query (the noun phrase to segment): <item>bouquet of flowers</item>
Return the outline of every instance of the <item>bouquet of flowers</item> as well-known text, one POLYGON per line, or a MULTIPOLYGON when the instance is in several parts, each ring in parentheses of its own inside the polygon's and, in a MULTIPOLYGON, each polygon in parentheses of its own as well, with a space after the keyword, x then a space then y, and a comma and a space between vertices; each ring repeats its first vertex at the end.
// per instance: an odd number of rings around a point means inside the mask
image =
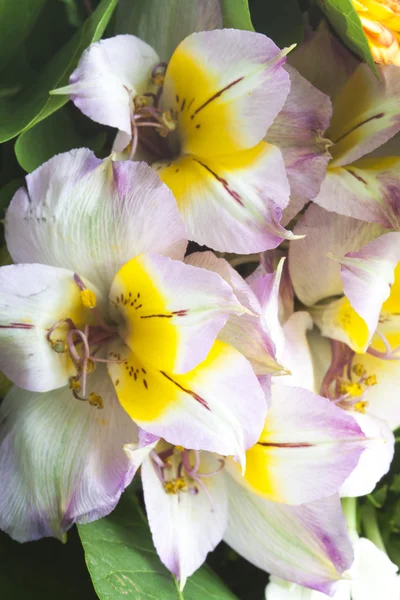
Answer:
POLYGON ((400 600, 400 452, 396 450, 400 413, 400 10, 399 0, 118 0, 5 0, 0 8, 2 58, 0 100, 2 246, 0 274, 0 541, 3 552, 0 589, 5 600, 40 597, 112 600, 400 600))

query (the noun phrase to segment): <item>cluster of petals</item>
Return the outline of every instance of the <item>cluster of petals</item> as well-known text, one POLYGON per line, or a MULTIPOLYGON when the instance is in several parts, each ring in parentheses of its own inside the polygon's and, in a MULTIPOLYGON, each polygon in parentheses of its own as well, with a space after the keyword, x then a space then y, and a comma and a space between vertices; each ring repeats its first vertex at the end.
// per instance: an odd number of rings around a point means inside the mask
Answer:
POLYGON ((349 537, 340 497, 367 495, 389 469, 394 449, 393 429, 400 424, 400 407, 395 397, 399 382, 400 334, 400 194, 399 157, 391 155, 392 142, 400 128, 398 76, 393 65, 380 67, 380 79, 346 52, 323 25, 285 63, 287 53, 262 34, 233 30, 194 32, 177 46, 166 66, 151 46, 134 36, 122 35, 93 44, 83 55, 67 86, 54 92, 68 95, 85 116, 117 130, 112 155, 102 161, 84 148, 56 156, 26 177, 26 186, 17 191, 6 214, 6 242, 14 264, 0 268, 0 368, 14 384, 0 408, 0 527, 20 542, 51 536, 63 539, 73 523, 87 523, 110 513, 139 469, 150 528, 159 558, 180 582, 180 588, 222 539, 249 561, 273 575, 266 592, 266 600, 319 599, 325 597, 362 599, 367 563, 381 560, 382 570, 397 577, 393 565, 370 541, 349 537), (209 250, 187 253, 188 240, 222 252, 260 253, 260 265, 246 281, 225 259, 209 250), (284 229, 296 217, 293 233, 284 229), (303 306, 295 311, 294 296, 303 306), (286 239, 285 250, 275 250, 286 239))

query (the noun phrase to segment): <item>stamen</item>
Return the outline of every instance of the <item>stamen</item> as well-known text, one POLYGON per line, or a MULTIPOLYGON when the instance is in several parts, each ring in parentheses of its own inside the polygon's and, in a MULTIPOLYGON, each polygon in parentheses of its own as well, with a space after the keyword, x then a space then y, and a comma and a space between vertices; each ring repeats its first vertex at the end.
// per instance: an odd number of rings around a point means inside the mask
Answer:
POLYGON ((376 335, 378 335, 383 343, 385 347, 385 352, 382 352, 369 347, 366 352, 371 355, 375 357, 379 358, 383 360, 400 360, 400 346, 392 350, 389 342, 382 332, 376 331, 376 335))
POLYGON ((104 405, 103 406, 103 401, 101 396, 92 392, 89 396, 89 400, 88 400, 90 405, 98 408, 99 409, 103 409, 104 405))

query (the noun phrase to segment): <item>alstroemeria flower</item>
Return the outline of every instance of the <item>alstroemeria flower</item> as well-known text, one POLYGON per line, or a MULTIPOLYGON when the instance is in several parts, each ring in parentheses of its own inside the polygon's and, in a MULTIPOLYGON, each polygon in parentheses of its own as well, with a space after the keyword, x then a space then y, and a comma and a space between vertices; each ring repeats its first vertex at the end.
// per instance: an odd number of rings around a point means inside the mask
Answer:
POLYGON ((400 7, 397 0, 351 0, 360 18, 374 61, 383 64, 392 64, 400 66, 400 7))
MULTIPOLYGON (((243 478, 240 467, 233 458, 206 452, 198 452, 151 439, 143 444, 125 446, 134 465, 142 467, 142 478, 145 504, 155 546, 162 561, 180 580, 182 589, 186 580, 202 563, 208 554, 223 538, 243 556, 258 566, 272 573, 329 592, 341 573, 350 566, 352 557, 338 498, 332 497, 355 467, 364 448, 365 438, 354 419, 336 407, 326 399, 300 388, 275 385, 260 441, 246 452, 246 471, 243 478)), ((264 385, 269 398, 269 385, 264 385)))
POLYGON ((399 270, 400 258, 400 233, 392 232, 387 233, 379 226, 328 212, 315 205, 309 207, 294 230, 307 236, 294 247, 289 249, 289 270, 296 295, 307 306, 325 341, 314 334, 311 349, 318 362, 320 392, 344 409, 352 412, 366 435, 385 442, 366 451, 361 458, 356 477, 351 477, 342 490, 343 495, 362 495, 371 492, 377 481, 389 468, 393 456, 394 442, 390 428, 395 428, 400 422, 400 411, 397 395, 399 379, 400 317, 399 270))
MULTIPOLYGON (((283 67, 287 50, 282 51, 266 36, 254 32, 226 29, 195 33, 184 39, 175 50, 166 68, 149 45, 134 36, 122 35, 95 43, 83 55, 77 68, 70 77, 70 85, 55 92, 69 95, 79 110, 96 121, 119 129, 114 149, 120 151, 127 147, 126 157, 133 158, 139 150, 173 192, 190 239, 219 250, 249 253, 276 247, 283 239, 293 237, 280 224, 282 212, 289 202, 289 186, 281 153, 276 146, 263 140, 288 97, 290 86, 289 74, 283 67)), ((302 81, 301 93, 312 97, 313 126, 319 129, 329 122, 329 100, 316 101, 309 85, 302 81)), ((315 143, 308 139, 310 119, 298 108, 295 97, 288 108, 292 127, 308 123, 301 134, 306 145, 315 143)), ((272 135, 274 144, 276 138, 287 139, 281 123, 272 135)), ((294 154, 288 159, 292 164, 297 159, 294 154)))
POLYGON ((89 520, 110 511, 130 477, 130 466, 121 450, 122 444, 135 440, 135 429, 129 417, 146 430, 173 443, 238 456, 243 462, 244 452, 258 439, 266 413, 265 397, 249 362, 236 348, 216 338, 231 315, 245 312, 228 283, 217 274, 182 262, 186 244, 184 229, 171 192, 148 166, 142 163, 101 161, 85 148, 57 156, 26 177, 27 186, 15 194, 6 216, 7 247, 16 264, 0 268, 0 368, 17 386, 2 404, 1 459, 0 526, 18 539, 30 539, 45 535, 60 535, 75 521, 89 520), (95 484, 86 490, 92 471, 96 470, 95 484))
POLYGON ((398 573, 398 567, 390 560, 386 554, 366 538, 357 538, 354 542, 354 562, 348 572, 348 580, 341 581, 336 584, 336 588, 333 594, 329 596, 324 593, 307 589, 296 584, 283 581, 273 576, 266 588, 265 600, 379 600, 398 600, 400 596, 400 577, 398 573))
POLYGON ((379 77, 364 63, 356 65, 354 58, 342 47, 339 52, 328 30, 323 23, 317 31, 295 51, 292 62, 301 73, 323 92, 329 93, 333 102, 333 111, 330 125, 324 134, 333 142, 329 149, 332 159, 329 163, 326 177, 314 201, 325 209, 362 220, 379 223, 386 228, 399 229, 400 167, 399 141, 396 135, 400 130, 400 77, 398 68, 393 65, 378 66, 379 77))

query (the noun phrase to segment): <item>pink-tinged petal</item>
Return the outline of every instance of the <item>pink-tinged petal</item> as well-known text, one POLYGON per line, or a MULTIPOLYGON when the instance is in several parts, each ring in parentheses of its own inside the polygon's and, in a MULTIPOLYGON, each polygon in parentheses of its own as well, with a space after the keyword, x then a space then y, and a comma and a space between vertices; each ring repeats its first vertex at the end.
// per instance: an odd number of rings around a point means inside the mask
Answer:
POLYGON ((244 253, 257 252, 277 247, 283 239, 292 239, 293 235, 280 225, 282 212, 289 202, 290 190, 281 153, 276 146, 262 142, 251 149, 211 158, 206 157, 184 156, 168 163, 157 163, 153 165, 162 179, 172 191, 177 201, 179 210, 187 229, 189 238, 217 250, 244 253))
POLYGON ((233 293, 232 289, 218 274, 155 254, 141 254, 124 265, 118 272, 113 281, 110 291, 110 309, 115 321, 119 323, 119 332, 125 342, 142 362, 164 371, 180 374, 188 372, 204 360, 231 313, 241 314, 244 310, 233 293))
POLYGON ((169 61, 174 51, 183 39, 195 32, 212 30, 222 28, 222 22, 221 5, 219 0, 203 0, 199 2, 192 2, 192 0, 181 0, 160 4, 159 0, 146 0, 145 6, 138 4, 132 5, 131 0, 120 0, 116 12, 117 19, 116 30, 119 34, 133 34, 152 45, 160 57, 161 61, 169 61))
POLYGON ((366 446, 365 450, 361 456, 357 466, 341 487, 340 491, 341 497, 346 497, 363 496, 371 493, 381 478, 389 471, 394 452, 394 446, 395 442, 393 434, 386 422, 378 418, 370 416, 369 414, 362 414, 354 411, 350 413, 356 421, 369 441, 366 446))
POLYGON ((0 528, 17 540, 21 542, 52 536, 63 539, 66 531, 75 523, 86 523, 104 516, 113 510, 122 492, 132 479, 133 469, 122 448, 123 444, 133 441, 137 438, 137 427, 120 407, 117 401, 105 369, 101 368, 88 378, 95 392, 102 394, 103 408, 99 410, 88 403, 75 400, 68 387, 46 393, 36 394, 13 388, 1 406, 2 426, 0 432, 0 468, 2 484, 0 491, 0 528))
POLYGON ((281 51, 267 36, 253 32, 231 29, 195 33, 186 38, 175 51, 168 65, 163 90, 162 105, 166 110, 178 111, 177 129, 183 155, 191 154, 200 157, 216 157, 251 148, 260 142, 284 104, 290 89, 289 76, 283 67, 287 50, 281 51))
POLYGON ((343 282, 344 292, 354 309, 366 323, 371 339, 376 329, 383 303, 389 297, 391 287, 394 282, 394 271, 400 260, 400 233, 391 232, 383 235, 373 240, 356 252, 348 252, 344 258, 338 258, 341 268, 341 277, 343 282))
POLYGON ((338 295, 343 293, 343 285, 340 275, 340 267, 337 262, 328 257, 328 254, 343 256, 350 251, 356 251, 383 232, 379 225, 360 222, 360 221, 328 212, 315 205, 311 205, 299 221, 294 230, 297 235, 303 234, 305 237, 290 244, 289 251, 289 270, 294 289, 299 299, 306 305, 311 305, 325 298, 338 295))
POLYGON ((138 440, 124 445, 123 448, 129 460, 133 474, 132 477, 137 473, 138 469, 142 466, 143 462, 154 449, 158 443, 160 438, 142 430, 141 428, 138 428, 137 436, 138 440))
POLYGON ((329 594, 344 571, 349 568, 353 560, 353 553, 339 499, 335 496, 300 506, 292 506, 271 502, 257 495, 250 493, 233 479, 226 475, 229 504, 228 530, 223 539, 248 561, 271 574, 329 594))
POLYGON ((34 262, 68 268, 91 281, 107 294, 113 278, 121 266, 137 254, 150 251, 176 258, 183 258, 186 245, 186 234, 172 194, 147 165, 133 162, 114 163, 109 159, 100 162, 90 150, 80 149, 56 156, 26 177, 27 189, 20 188, 12 200, 6 216, 6 235, 9 250, 14 262, 34 262))
POLYGON ((399 109, 400 91, 400 81, 398 75, 397 67, 393 65, 378 66, 379 76, 378 78, 366 63, 362 63, 357 68, 334 102, 331 124, 327 132, 328 136, 334 144, 330 150, 333 158, 332 165, 336 167, 350 164, 382 145, 400 131, 400 113, 399 109))
POLYGON ((332 111, 330 99, 307 81, 293 67, 287 66, 291 81, 291 88, 286 103, 268 131, 266 141, 278 146, 282 153, 291 190, 291 198, 289 206, 285 210, 285 225, 298 212, 307 201, 313 199, 318 193, 325 175, 330 156, 328 149, 332 142, 324 137, 324 132, 328 128, 332 111))
POLYGON ((319 195, 313 200, 327 210, 366 221, 380 223, 383 227, 399 229, 400 225, 399 211, 400 207, 400 157, 372 158, 368 157, 344 166, 331 166, 328 170, 326 178, 323 183, 319 195))
POLYGON ((289 56, 288 62, 299 71, 301 75, 313 85, 334 100, 356 68, 359 62, 336 37, 332 35, 328 23, 323 19, 315 32, 308 31, 304 42, 298 46, 289 56))
POLYGON ((262 320, 262 310, 259 302, 252 290, 239 274, 229 264, 226 260, 217 257, 212 253, 207 251, 192 254, 185 258, 186 263, 197 266, 217 272, 232 288, 235 295, 242 306, 250 312, 240 315, 231 314, 223 329, 219 333, 217 338, 233 346, 250 361, 256 374, 261 375, 282 370, 275 358, 275 348, 268 331, 262 320))
POLYGON ((272 388, 272 402, 269 408, 263 431, 257 443, 246 454, 246 471, 243 481, 253 493, 259 494, 271 501, 295 505, 318 500, 336 493, 356 466, 366 444, 366 438, 355 420, 328 400, 302 388, 290 387, 280 384, 274 384, 272 388))
POLYGON ((285 385, 302 387, 314 391, 314 371, 312 358, 307 336, 307 332, 312 329, 313 325, 312 319, 308 312, 302 311, 297 311, 291 315, 283 326, 284 344, 283 352, 280 356, 280 361, 291 374, 283 377, 280 381, 285 385))
POLYGON ((260 434, 267 410, 265 395, 248 361, 233 348, 217 340, 205 360, 193 370, 183 375, 179 375, 157 370, 147 364, 142 364, 130 349, 118 342, 110 345, 111 357, 119 356, 122 363, 110 363, 108 367, 120 402, 126 411, 141 428, 176 445, 199 450, 207 450, 221 454, 238 456, 244 463, 244 451, 256 442, 260 434))
MULTIPOLYGON (((55 328, 48 340, 48 333, 50 328, 62 319, 71 318, 78 328, 94 322, 90 309, 84 307, 80 294, 80 289, 74 280, 74 272, 44 265, 30 264, 26 265, 20 264, 0 267, 0 370, 16 384, 20 387, 31 391, 44 392, 67 385, 70 376, 75 374, 76 370, 67 352, 56 352, 51 343, 60 340, 64 345, 68 328, 62 324, 55 328)), ((97 289, 86 280, 86 286, 95 293, 101 307, 102 299, 97 289)))
MULTIPOLYGON (((159 63, 159 59, 153 48, 143 41, 136 37, 128 35, 119 35, 93 44, 84 52, 75 71, 70 76, 69 85, 52 92, 58 94, 68 94, 74 103, 86 116, 99 123, 116 128, 125 134, 124 142, 128 143, 131 136, 131 115, 133 108, 133 98, 149 91, 151 84, 151 74, 153 67, 159 63)), ((125 144, 121 144, 117 150, 122 150, 125 144)))
MULTIPOLYGON (((177 494, 167 493, 157 474, 151 459, 147 457, 142 466, 142 482, 147 515, 155 546, 161 560, 180 582, 180 590, 184 587, 187 578, 197 570, 205 560, 208 553, 221 541, 227 525, 227 497, 224 478, 220 475, 204 478, 201 481, 205 488, 198 486, 198 492, 183 491, 177 494)), ((205 473, 214 472, 221 466, 217 456, 202 452, 200 460, 200 472, 205 473)), ((173 455, 170 459, 171 468, 166 474, 167 480, 177 477, 179 457, 173 455)))
POLYGON ((260 303, 262 312, 262 319, 265 330, 268 331, 275 346, 277 356, 281 357, 282 355, 285 343, 283 330, 279 318, 279 293, 282 274, 285 259, 283 257, 279 263, 275 272, 267 273, 251 279, 251 287, 260 303))

